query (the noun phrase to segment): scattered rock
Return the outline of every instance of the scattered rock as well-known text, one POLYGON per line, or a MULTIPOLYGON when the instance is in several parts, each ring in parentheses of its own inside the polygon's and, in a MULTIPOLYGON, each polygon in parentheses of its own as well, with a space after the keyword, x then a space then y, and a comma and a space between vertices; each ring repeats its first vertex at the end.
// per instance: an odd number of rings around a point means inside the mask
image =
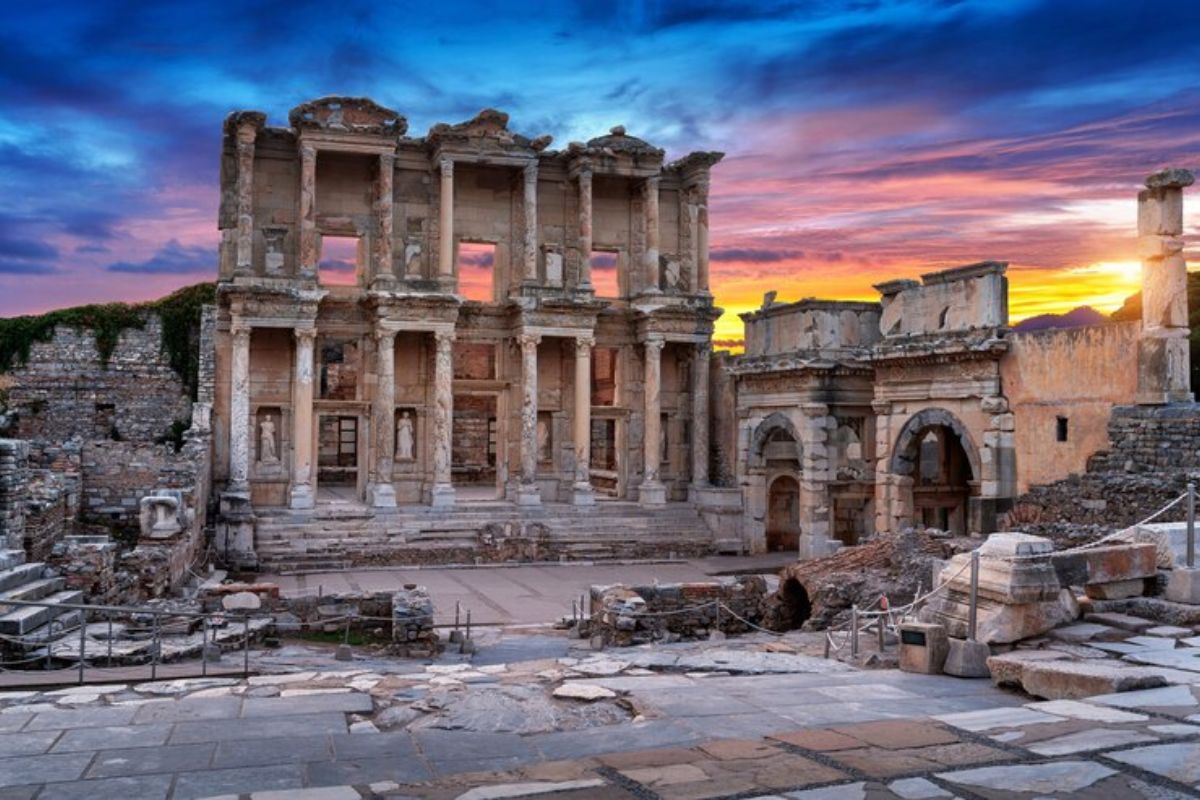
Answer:
POLYGON ((617 696, 615 692, 604 687, 589 684, 577 683, 573 682, 564 684, 554 689, 553 696, 557 698, 579 700, 589 702, 605 699, 611 699, 617 696))

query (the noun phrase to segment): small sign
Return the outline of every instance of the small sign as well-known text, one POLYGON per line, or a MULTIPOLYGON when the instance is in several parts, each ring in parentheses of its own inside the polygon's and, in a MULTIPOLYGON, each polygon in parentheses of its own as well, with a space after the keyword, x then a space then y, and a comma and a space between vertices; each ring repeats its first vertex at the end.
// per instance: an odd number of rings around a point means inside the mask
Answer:
POLYGON ((919 646, 923 647, 927 645, 926 636, 924 632, 912 630, 901 630, 900 635, 901 643, 905 645, 919 646))

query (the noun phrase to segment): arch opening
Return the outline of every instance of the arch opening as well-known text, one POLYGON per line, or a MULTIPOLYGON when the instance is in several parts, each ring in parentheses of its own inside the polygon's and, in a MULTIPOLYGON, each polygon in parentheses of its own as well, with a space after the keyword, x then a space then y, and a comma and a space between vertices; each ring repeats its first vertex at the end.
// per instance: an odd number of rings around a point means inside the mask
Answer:
POLYGON ((778 591, 779 605, 777 630, 782 631, 795 630, 801 628, 811 615, 811 602, 807 592, 803 585, 796 578, 788 578, 781 585, 778 591))
POLYGON ((891 462, 891 472, 911 478, 911 523, 947 531, 964 536, 970 527, 970 502, 978 487, 979 457, 964 426, 956 417, 941 409, 926 409, 910 419, 900 434, 891 462))
POLYGON ((766 537, 768 551, 798 550, 800 533, 799 512, 800 490, 798 481, 790 475, 780 475, 772 482, 768 490, 768 507, 766 537))

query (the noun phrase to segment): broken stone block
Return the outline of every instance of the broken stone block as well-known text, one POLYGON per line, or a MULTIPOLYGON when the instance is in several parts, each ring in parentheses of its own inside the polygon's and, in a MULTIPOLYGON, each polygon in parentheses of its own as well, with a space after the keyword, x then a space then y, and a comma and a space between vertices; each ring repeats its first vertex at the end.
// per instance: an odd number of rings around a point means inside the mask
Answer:
POLYGON ((1085 618, 1086 622, 1094 623, 1137 633, 1143 633, 1149 628, 1154 627, 1156 622, 1140 617, 1113 612, 1098 612, 1088 614, 1085 618))
POLYGON ((1033 661, 1045 661, 1068 660, 1067 654, 1053 650, 1020 650, 1012 652, 994 655, 987 659, 987 666, 994 682, 998 686, 1020 686, 1022 673, 1026 664, 1033 661))
POLYGON ((1171 571, 1165 594, 1168 601, 1192 605, 1200 605, 1200 568, 1177 567, 1171 571))
POLYGON ((1145 593, 1146 579, 1142 578, 1084 585, 1086 596, 1094 600, 1118 600, 1141 596, 1145 593))
POLYGON ((944 627, 939 624, 915 622, 906 622, 899 625, 900 644, 899 657, 899 668, 903 671, 921 674, 941 674, 948 650, 948 638, 944 627))
POLYGON ((1153 577, 1157 571, 1158 553, 1156 545, 1152 543, 1128 543, 1051 554, 1050 560, 1062 586, 1084 586, 1094 584, 1101 584, 1153 577))
POLYGON ((1025 662, 1020 673, 1020 686, 1029 694, 1049 700, 1064 699, 1081 699, 1095 695, 1161 687, 1166 685, 1166 681, 1158 671, 1152 669, 1122 666, 1115 666, 1114 662, 1098 661, 1077 662, 1052 660, 1052 661, 1025 662))
POLYGON ((1158 529, 1145 526, 1136 526, 1113 535, 1113 540, 1131 543, 1147 543, 1155 545, 1157 557, 1157 568, 1162 569, 1171 569, 1176 565, 1175 554, 1170 533, 1166 530, 1158 529))
POLYGON ((944 667, 944 672, 949 675, 965 678, 983 678, 990 677, 987 661, 991 654, 987 645, 977 641, 954 639, 950 639, 948 652, 944 667))
POLYGON ((262 602, 258 594, 246 591, 225 595, 222 599, 222 606, 226 611, 239 610, 243 611, 250 610, 256 610, 262 607, 262 602))

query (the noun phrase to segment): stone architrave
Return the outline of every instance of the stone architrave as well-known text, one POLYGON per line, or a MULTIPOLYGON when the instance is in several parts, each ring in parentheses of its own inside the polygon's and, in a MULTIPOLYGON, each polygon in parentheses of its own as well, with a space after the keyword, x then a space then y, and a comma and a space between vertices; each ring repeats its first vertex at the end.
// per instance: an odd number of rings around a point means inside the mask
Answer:
POLYGON ((390 153, 382 153, 379 157, 374 208, 376 220, 376 235, 374 241, 374 259, 373 278, 384 283, 391 283, 394 277, 393 250, 394 227, 393 216, 393 180, 395 168, 395 156, 390 153))
POLYGON ((317 333, 315 327, 294 328, 295 357, 292 399, 292 415, 293 431, 292 436, 293 458, 291 486, 289 492, 289 506, 294 509, 305 509, 314 507, 315 497, 312 479, 314 430, 313 425, 314 349, 317 333))
POLYGON ((230 329, 232 343, 230 393, 229 492, 236 494, 249 494, 249 484, 250 420, 249 357, 251 326, 236 319, 230 329))
POLYGON ((639 503, 649 506, 660 506, 666 503, 665 487, 660 480, 660 470, 662 454, 661 405, 661 355, 666 341, 659 336, 647 338, 644 343, 645 359, 645 372, 643 385, 644 403, 643 480, 639 488, 639 503))
POLYGON ((591 505, 595 502, 593 488, 590 481, 591 409, 591 355, 595 340, 589 337, 577 337, 575 341, 574 415, 573 428, 575 471, 572 501, 574 505, 591 505))
POLYGON ((439 163, 440 179, 439 222, 439 280, 448 281, 453 280, 454 266, 454 161, 444 157, 439 163))
POLYGON ((300 148, 301 161, 299 203, 300 225, 300 277, 311 278, 316 277, 319 258, 319 249, 316 222, 316 208, 315 179, 317 151, 313 145, 303 144, 300 148))
POLYGON ((434 377, 435 387, 433 417, 433 461, 434 483, 432 491, 432 506, 437 507, 448 507, 453 505, 455 492, 451 481, 453 390, 453 345, 455 337, 453 331, 436 331, 435 336, 436 345, 434 377))
POLYGON ((579 171, 578 179, 579 196, 578 200, 579 218, 579 237, 580 267, 578 288, 588 290, 592 289, 591 274, 591 255, 593 236, 592 169, 585 168, 579 171))
POLYGON ((258 126, 251 121, 247 121, 238 126, 236 137, 237 141, 237 248, 236 252, 237 268, 239 272, 248 272, 252 266, 254 221, 253 214, 253 183, 255 148, 258 126))
POLYGON ((538 402, 537 349, 541 339, 541 335, 525 333, 517 337, 522 357, 522 397, 521 420, 520 475, 517 501, 520 506, 539 505, 541 501, 537 483, 538 444, 537 431, 538 402))
POLYGON ((706 341, 695 346, 693 355, 692 418, 691 442, 692 446, 692 484, 694 491, 706 488, 709 484, 709 457, 710 453, 709 420, 710 409, 709 398, 709 371, 711 355, 711 343, 706 341))
POLYGON ((371 505, 377 508, 392 508, 396 506, 396 497, 393 483, 395 398, 395 331, 377 330, 376 334, 377 362, 376 392, 372 409, 372 419, 374 460, 372 480, 368 492, 368 499, 371 505))
POLYGON ((524 282, 528 284, 536 284, 538 279, 537 264, 537 232, 538 221, 537 198, 538 166, 536 161, 525 166, 523 173, 523 201, 524 223, 523 248, 524 282))
POLYGON ((660 293, 659 256, 660 224, 659 178, 653 177, 645 180, 643 184, 645 240, 644 261, 644 279, 647 293, 660 293))

